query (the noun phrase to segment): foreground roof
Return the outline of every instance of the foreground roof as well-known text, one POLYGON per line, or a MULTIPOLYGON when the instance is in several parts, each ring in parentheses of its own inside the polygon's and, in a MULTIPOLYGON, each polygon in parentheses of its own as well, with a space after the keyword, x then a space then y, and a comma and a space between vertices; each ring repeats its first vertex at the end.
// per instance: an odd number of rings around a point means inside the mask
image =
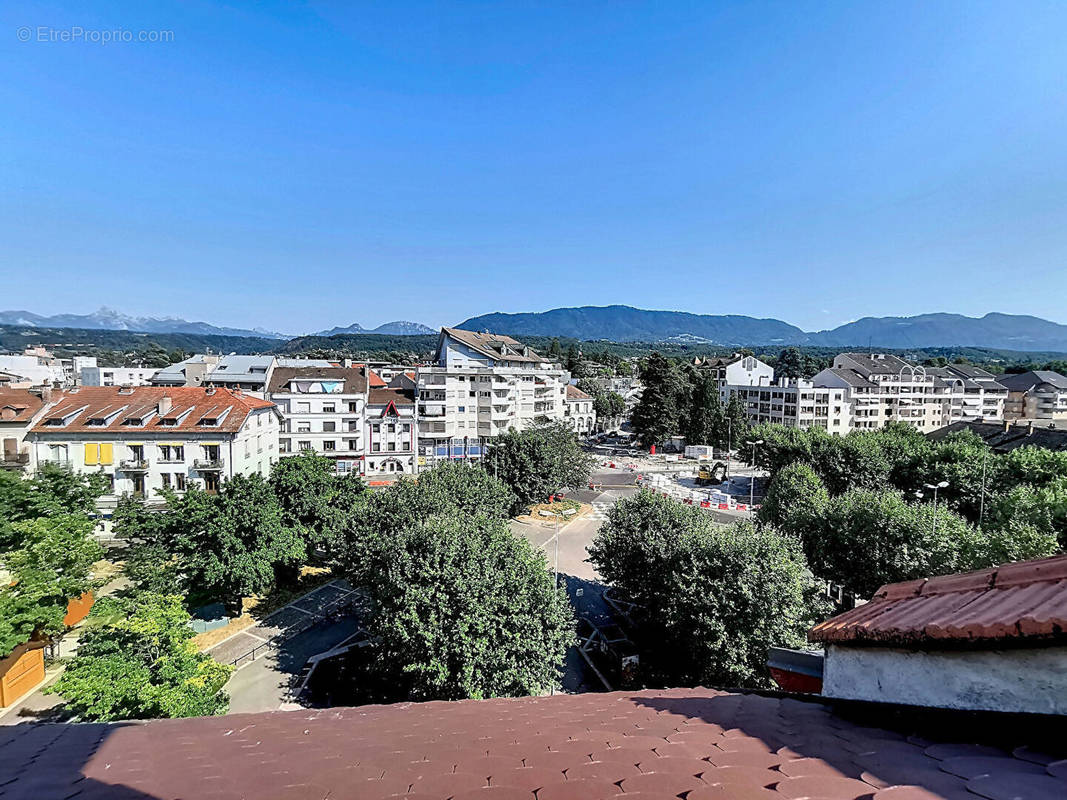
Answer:
POLYGON ((1004 750, 962 739, 940 741, 848 721, 820 703, 696 688, 477 701, 423 703, 104 725, 23 725, 0 730, 0 791, 6 800, 118 798, 128 800, 153 798, 295 800, 408 798, 412 800, 596 800, 609 797, 702 800, 900 800, 1044 798, 1060 800, 1067 795, 1067 762, 1055 760, 1063 754, 1022 748, 1004 750))
POLYGON ((1067 642, 1067 554, 1050 558, 1008 564, 984 570, 891 584, 881 587, 869 602, 815 626, 808 635, 811 641, 827 643, 947 646, 1028 642, 1067 642))
POLYGON ((36 434, 102 433, 141 434, 148 432, 163 433, 202 431, 212 433, 233 433, 239 431, 249 413, 254 410, 273 407, 274 403, 237 391, 223 388, 138 386, 134 387, 82 387, 57 394, 55 400, 30 430, 36 434), (161 417, 158 412, 159 402, 165 398, 170 398, 171 408, 161 417))
POLYGON ((927 438, 933 441, 940 441, 954 433, 968 430, 974 432, 993 450, 1000 453, 1007 453, 1020 447, 1033 446, 1056 451, 1067 451, 1067 429, 1049 427, 1050 421, 1042 420, 1037 423, 1021 421, 1006 426, 1004 422, 987 423, 974 421, 959 421, 927 433, 927 438))

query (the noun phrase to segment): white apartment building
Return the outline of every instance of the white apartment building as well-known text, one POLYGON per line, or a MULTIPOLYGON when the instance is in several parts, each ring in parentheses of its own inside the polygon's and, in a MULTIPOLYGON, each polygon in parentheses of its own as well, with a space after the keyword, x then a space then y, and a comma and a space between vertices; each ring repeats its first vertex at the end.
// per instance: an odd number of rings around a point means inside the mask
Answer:
POLYGON ((1007 388, 1008 393, 1005 405, 1005 419, 1047 420, 1052 421, 1067 420, 1067 378, 1055 372, 1046 370, 1037 370, 1015 375, 1003 375, 998 377, 998 382, 1007 388))
POLYGON ((378 478, 390 478, 405 474, 412 475, 418 473, 419 463, 417 454, 418 430, 416 414, 415 394, 413 390, 399 385, 402 375, 396 375, 390 387, 372 387, 369 391, 366 418, 366 450, 363 473, 369 481, 378 478))
POLYGON ((948 387, 950 394, 950 418, 944 424, 962 421, 1004 420, 1004 406, 1009 390, 991 373, 981 368, 968 365, 950 365, 942 368, 926 368, 926 372, 942 380, 948 387))
POLYGON ((365 432, 366 408, 369 385, 369 371, 364 367, 280 367, 274 368, 266 397, 276 404, 282 417, 279 444, 280 456, 309 451, 333 459, 337 473, 362 472, 365 453, 365 432))
POLYGON ((181 492, 194 483, 209 491, 216 491, 222 481, 234 475, 258 472, 266 476, 278 456, 278 437, 280 417, 274 404, 239 391, 213 388, 112 387, 82 387, 58 393, 25 436, 30 446, 30 464, 34 471, 46 462, 62 464, 78 473, 103 472, 111 481, 111 489, 102 506, 124 493, 153 498, 156 489, 167 487, 181 492))
POLYGON ((79 383, 83 386, 142 386, 151 385, 152 379, 159 370, 154 368, 101 367, 93 365, 81 367, 79 383))
POLYGON ((523 430, 540 418, 563 420, 569 375, 560 365, 550 362, 511 337, 443 327, 440 334, 433 366, 418 368, 416 376, 419 457, 428 461, 443 459, 480 458, 486 441, 511 429, 523 430))
POLYGON ((835 357, 832 367, 822 371, 813 378, 813 383, 818 386, 848 390, 852 403, 852 427, 856 429, 875 429, 883 427, 890 422, 902 422, 927 433, 948 424, 951 418, 951 391, 946 383, 920 366, 914 366, 896 356, 878 353, 842 353, 835 357))
POLYGON ((727 386, 753 386, 768 385, 774 380, 774 368, 752 356, 748 356, 737 353, 731 356, 699 358, 694 359, 693 364, 706 374, 710 374, 718 383, 720 387, 727 386))
POLYGON ((852 404, 848 390, 844 388, 821 386, 810 380, 783 378, 766 385, 723 386, 724 401, 728 402, 731 396, 737 395, 751 423, 769 422, 802 429, 819 428, 843 435, 850 431, 852 404))
POLYGON ((564 404, 564 417, 570 424, 573 430, 580 436, 588 436, 596 430, 596 415, 593 398, 589 394, 568 383, 566 387, 566 394, 564 404))

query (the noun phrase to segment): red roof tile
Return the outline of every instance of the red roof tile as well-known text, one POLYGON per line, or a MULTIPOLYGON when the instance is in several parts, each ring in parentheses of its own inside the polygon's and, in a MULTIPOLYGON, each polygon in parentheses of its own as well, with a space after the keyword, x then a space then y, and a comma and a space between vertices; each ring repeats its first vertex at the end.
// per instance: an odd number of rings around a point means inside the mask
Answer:
POLYGON ((30 421, 35 413, 41 409, 44 403, 40 395, 25 389, 0 388, 0 422, 11 423, 24 423, 30 421))
POLYGON ((880 588, 870 602, 815 626, 808 634, 811 641, 833 643, 912 645, 924 643, 980 643, 1011 639, 1067 640, 1067 554, 1050 558, 1009 564, 989 569, 887 585, 880 588))
POLYGON ((440 800, 511 798, 596 800, 615 796, 701 800, 777 800, 819 797, 831 800, 953 800, 973 794, 995 800, 1007 800, 1013 787, 1025 797, 1067 797, 1067 776, 1048 749, 1065 746, 1062 739, 1046 743, 1037 761, 1015 755, 1037 753, 1026 749, 1002 750, 960 741, 921 746, 904 741, 897 732, 855 725, 819 703, 695 688, 517 699, 370 706, 105 725, 23 725, 0 728, 0 791, 5 800, 53 798, 131 800, 191 798, 252 798, 274 800, 346 797, 377 800, 391 796, 440 800), (720 766, 724 756, 761 756, 752 764, 720 766), (791 748, 768 753, 777 738, 792 738, 791 748))

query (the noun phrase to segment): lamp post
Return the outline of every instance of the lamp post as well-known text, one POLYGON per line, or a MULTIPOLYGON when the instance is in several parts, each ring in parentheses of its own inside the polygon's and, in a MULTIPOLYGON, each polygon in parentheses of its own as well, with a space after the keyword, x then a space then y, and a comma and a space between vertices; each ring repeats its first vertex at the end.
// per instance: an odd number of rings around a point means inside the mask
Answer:
POLYGON ((750 464, 753 473, 750 477, 750 509, 754 502, 754 493, 755 477, 754 473, 755 465, 755 453, 757 445, 761 445, 765 442, 762 440, 757 440, 753 441, 748 441, 745 443, 752 446, 752 458, 750 464))
POLYGON ((727 481, 729 481, 731 469, 731 459, 732 437, 732 419, 727 416, 728 435, 727 458, 726 475, 727 481))
POLYGON ((948 487, 949 485, 948 481, 943 480, 935 484, 924 484, 924 488, 931 489, 933 490, 933 513, 932 532, 935 538, 936 537, 937 525, 936 508, 937 502, 937 494, 938 490, 948 487))

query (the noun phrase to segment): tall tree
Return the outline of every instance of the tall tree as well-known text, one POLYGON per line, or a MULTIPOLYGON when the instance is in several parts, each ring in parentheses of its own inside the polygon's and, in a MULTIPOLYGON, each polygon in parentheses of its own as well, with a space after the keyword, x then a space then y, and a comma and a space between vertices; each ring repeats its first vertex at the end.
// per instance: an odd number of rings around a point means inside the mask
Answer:
POLYGON ((717 380, 708 374, 697 374, 690 393, 690 403, 687 411, 682 418, 682 432, 689 444, 715 444, 725 420, 724 410, 720 399, 717 380))
POLYGON ((648 358, 641 372, 643 387, 642 395, 631 415, 631 422, 642 444, 647 447, 664 441, 680 433, 681 413, 686 404, 688 388, 676 364, 654 351, 648 358))

